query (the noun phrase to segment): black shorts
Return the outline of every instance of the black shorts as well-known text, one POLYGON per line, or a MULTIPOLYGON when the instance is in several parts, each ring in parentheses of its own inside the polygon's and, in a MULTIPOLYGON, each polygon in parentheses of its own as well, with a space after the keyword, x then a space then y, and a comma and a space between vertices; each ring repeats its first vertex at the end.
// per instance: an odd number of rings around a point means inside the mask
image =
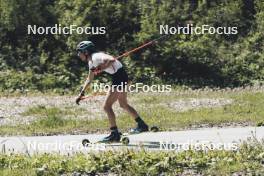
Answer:
POLYGON ((112 77, 112 85, 123 85, 123 86, 127 85, 128 81, 128 76, 124 68, 122 67, 120 68, 119 68, 117 72, 111 75, 112 77))

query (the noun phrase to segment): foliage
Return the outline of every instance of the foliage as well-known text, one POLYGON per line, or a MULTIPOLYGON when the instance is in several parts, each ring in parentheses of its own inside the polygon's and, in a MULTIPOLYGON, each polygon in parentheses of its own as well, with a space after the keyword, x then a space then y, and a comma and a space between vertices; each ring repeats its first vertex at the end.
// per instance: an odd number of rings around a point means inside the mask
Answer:
POLYGON ((54 175, 69 174, 73 173, 78 174, 98 175, 102 174, 133 175, 176 175, 186 173, 193 175, 197 174, 208 175, 230 175, 234 174, 239 175, 260 175, 263 171, 263 142, 251 140, 240 145, 238 151, 213 150, 211 151, 197 151, 189 150, 181 152, 169 151, 153 152, 141 150, 137 151, 127 150, 118 152, 108 151, 103 152, 82 154, 75 154, 71 156, 65 156, 53 154, 44 154, 34 155, 30 157, 22 154, 0 154, 0 166, 2 175, 8 173, 15 176, 17 172, 24 175, 24 172, 34 173, 38 175, 54 175))
POLYGON ((184 26, 188 24, 200 25, 207 24, 213 26, 238 26, 238 35, 182 35, 171 35, 168 39, 148 48, 140 51, 123 60, 127 69, 134 81, 142 81, 146 83, 167 82, 175 84, 186 84, 194 86, 239 86, 249 84, 262 84, 264 79, 264 60, 263 51, 264 36, 263 32, 264 20, 263 0, 248 1, 242 0, 229 1, 221 0, 213 2, 209 1, 183 1, 179 0, 157 1, 148 0, 143 2, 135 0, 128 1, 78 0, 70 2, 65 0, 30 1, 24 0, 1 0, 0 9, 0 90, 14 89, 32 89, 36 90, 61 89, 65 88, 75 90, 81 83, 87 73, 85 66, 76 56, 75 47, 79 41, 88 39, 93 41, 99 50, 103 50, 116 56, 149 40, 159 37, 159 25, 164 24, 171 26, 184 26), (76 34, 68 35, 27 35, 27 25, 35 25, 40 26, 53 26, 58 23, 65 27, 74 24, 80 26, 92 26, 96 27, 105 26, 107 33, 103 35, 80 35, 76 34))

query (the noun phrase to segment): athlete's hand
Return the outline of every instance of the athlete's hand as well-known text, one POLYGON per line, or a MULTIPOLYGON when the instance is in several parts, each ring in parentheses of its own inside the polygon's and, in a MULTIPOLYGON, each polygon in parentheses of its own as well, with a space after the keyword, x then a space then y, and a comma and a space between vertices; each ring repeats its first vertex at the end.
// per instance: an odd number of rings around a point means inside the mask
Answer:
POLYGON ((97 74, 102 72, 102 69, 100 65, 99 66, 91 68, 90 70, 94 73, 97 74))
POLYGON ((78 96, 75 101, 78 106, 79 104, 79 103, 82 99, 81 100, 82 96, 78 96))
POLYGON ((83 96, 84 98, 84 92, 81 92, 78 97, 77 97, 75 101, 78 106, 79 104, 82 99, 83 96))

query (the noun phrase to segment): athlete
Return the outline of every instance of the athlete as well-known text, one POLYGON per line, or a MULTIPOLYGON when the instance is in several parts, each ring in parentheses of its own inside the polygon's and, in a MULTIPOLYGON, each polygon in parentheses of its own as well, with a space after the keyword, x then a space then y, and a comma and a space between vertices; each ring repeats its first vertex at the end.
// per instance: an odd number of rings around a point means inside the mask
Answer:
POLYGON ((89 74, 82 88, 80 93, 76 99, 76 102, 78 105, 84 95, 85 91, 89 86, 94 78, 95 74, 99 72, 104 71, 112 77, 112 83, 111 87, 113 87, 108 91, 106 99, 103 107, 108 117, 110 125, 110 131, 111 131, 110 135, 102 139, 101 142, 119 142, 121 137, 116 124, 116 119, 114 111, 113 113, 112 105, 118 100, 120 107, 126 111, 133 117, 137 124, 135 129, 131 129, 131 133, 138 133, 148 131, 148 126, 141 118, 137 112, 132 106, 128 104, 127 99, 127 92, 123 89, 118 89, 118 87, 127 85, 128 81, 128 76, 121 63, 121 62, 115 59, 110 55, 103 52, 97 52, 94 44, 90 41, 82 41, 77 45, 77 49, 78 55, 83 62, 87 62, 89 66, 89 74))

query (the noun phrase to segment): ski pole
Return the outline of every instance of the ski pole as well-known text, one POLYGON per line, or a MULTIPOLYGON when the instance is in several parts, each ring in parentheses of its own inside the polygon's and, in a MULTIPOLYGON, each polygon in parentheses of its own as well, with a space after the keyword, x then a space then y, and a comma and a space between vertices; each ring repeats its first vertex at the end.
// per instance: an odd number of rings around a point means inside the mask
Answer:
MULTIPOLYGON (((136 52, 137 51, 150 45, 155 44, 160 40, 166 37, 168 37, 168 35, 164 35, 160 37, 146 43, 141 45, 141 46, 138 47, 124 53, 114 58, 115 60, 122 59, 120 58, 125 57, 132 53, 136 52)), ((96 70, 93 71, 95 75, 97 75, 102 71, 98 70, 94 69, 96 70)))
POLYGON ((162 36, 158 38, 153 40, 141 45, 141 46, 138 47, 126 52, 121 55, 114 58, 115 59, 117 60, 123 57, 125 57, 132 53, 133 53, 139 50, 148 46, 156 43, 160 40, 166 37, 169 37, 165 35, 163 36, 162 36))
POLYGON ((87 99, 91 99, 99 95, 106 95, 106 93, 104 92, 98 92, 100 93, 95 92, 95 93, 89 96, 85 96, 81 97, 81 100, 87 99))

